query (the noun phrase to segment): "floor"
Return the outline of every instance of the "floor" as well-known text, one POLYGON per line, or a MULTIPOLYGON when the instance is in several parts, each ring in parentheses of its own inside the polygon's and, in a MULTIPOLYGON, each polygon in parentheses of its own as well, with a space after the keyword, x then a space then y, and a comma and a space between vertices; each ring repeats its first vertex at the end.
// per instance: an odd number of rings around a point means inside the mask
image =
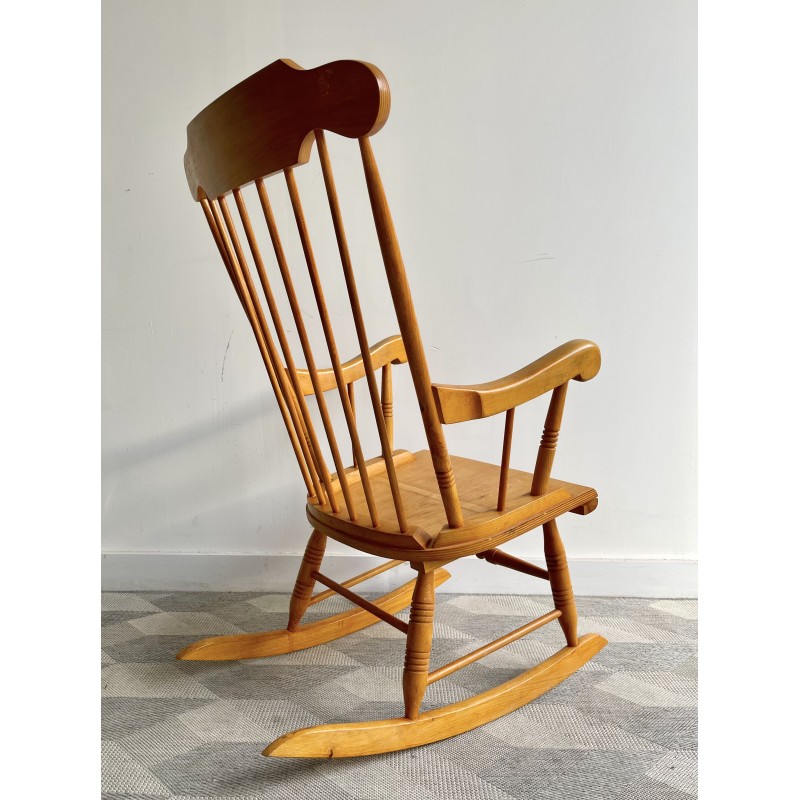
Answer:
MULTIPOLYGON (((541 800, 679 800, 697 796, 696 601, 578 597, 579 633, 598 632, 607 638, 610 644, 578 672, 534 702, 484 727, 438 743, 387 755, 335 760, 269 759, 260 755, 264 746, 285 732, 320 723, 402 716, 401 674, 403 634, 383 623, 326 645, 284 656, 237 662, 175 662, 174 653, 200 637, 285 627, 288 595, 248 593, 104 593, 102 644, 103 682, 103 800, 286 798, 324 800, 462 800, 526 798, 541 800)), ((553 608, 544 596, 438 595, 432 669, 553 608)), ((422 710, 463 699, 507 680, 563 646, 561 630, 555 622, 431 686, 422 710)), ((312 607, 314 618, 352 607, 338 596, 312 607)))

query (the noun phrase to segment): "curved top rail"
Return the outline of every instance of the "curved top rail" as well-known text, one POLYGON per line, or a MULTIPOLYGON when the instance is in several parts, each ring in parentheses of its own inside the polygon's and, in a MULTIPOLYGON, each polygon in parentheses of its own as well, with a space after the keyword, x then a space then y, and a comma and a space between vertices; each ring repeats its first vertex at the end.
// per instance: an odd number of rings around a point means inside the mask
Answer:
POLYGON ((335 61, 307 71, 289 59, 280 59, 244 80, 223 94, 197 115, 187 127, 187 147, 184 163, 190 190, 195 199, 214 198, 255 180, 308 161, 314 139, 313 130, 319 128, 351 138, 369 136, 380 130, 387 120, 390 108, 390 93, 388 83, 382 72, 372 64, 353 60, 335 61))

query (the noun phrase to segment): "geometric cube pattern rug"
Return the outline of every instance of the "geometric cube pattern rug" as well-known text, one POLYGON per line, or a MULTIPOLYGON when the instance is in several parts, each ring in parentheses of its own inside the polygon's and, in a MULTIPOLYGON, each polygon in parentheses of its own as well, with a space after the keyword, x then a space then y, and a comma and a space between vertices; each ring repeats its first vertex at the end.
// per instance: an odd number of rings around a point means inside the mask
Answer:
MULTIPOLYGON (((405 635, 382 622, 329 644, 287 655, 235 662, 177 662, 173 654, 198 638, 285 627, 289 594, 187 592, 103 593, 102 665, 102 797, 106 800, 255 800, 262 797, 272 800, 523 800, 681 800, 697 796, 697 601, 578 597, 579 631, 601 633, 610 643, 587 665, 537 700, 485 726, 438 743, 386 755, 330 760, 264 758, 260 750, 283 733, 317 724, 402 716, 401 668, 405 635)), ((546 596, 437 595, 432 669, 453 659, 553 608, 546 596)), ((430 686, 422 710, 456 702, 508 680, 564 646, 561 629, 555 622, 430 686)), ((353 607, 336 596, 311 607, 306 621, 353 607)))

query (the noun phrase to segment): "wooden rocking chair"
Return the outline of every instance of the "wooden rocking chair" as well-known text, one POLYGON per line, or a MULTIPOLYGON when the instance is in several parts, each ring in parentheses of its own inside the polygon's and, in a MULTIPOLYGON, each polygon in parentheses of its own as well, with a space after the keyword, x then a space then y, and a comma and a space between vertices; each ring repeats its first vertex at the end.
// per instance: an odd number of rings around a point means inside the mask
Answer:
POLYGON ((431 383, 400 249, 370 142, 388 119, 390 91, 383 73, 371 64, 346 59, 308 70, 280 59, 235 86, 204 109, 189 125, 185 169, 191 192, 202 208, 224 264, 252 328, 308 493, 306 515, 313 528, 297 578, 284 630, 207 638, 179 652, 178 659, 225 660, 256 658, 300 650, 337 639, 382 620, 407 634, 403 680, 405 715, 394 719, 325 725, 289 732, 266 747, 264 755, 294 757, 343 757, 388 752, 434 742, 472 729, 514 710, 549 690, 583 665, 607 643, 599 634, 577 635, 577 616, 564 549, 555 519, 566 512, 588 514, 598 506, 595 489, 550 478, 569 380, 589 381, 600 369, 600 352, 593 342, 574 339, 515 373, 484 384, 459 386, 431 383), (450 576, 442 567, 452 560, 472 556, 550 582, 555 609, 456 660, 429 672, 436 587, 450 576), (370 203, 400 334, 370 346, 333 175, 324 130, 358 140, 370 203), (350 361, 341 361, 293 170, 308 161, 316 143, 360 353, 350 361), (556 619, 563 630, 567 645, 545 661, 506 683, 462 702, 419 713, 426 686, 556 619), (283 172, 324 336, 330 367, 318 368, 264 178, 283 172), (449 455, 442 426, 486 417, 506 413, 500 466, 449 455), (430 450, 413 453, 393 448, 392 365, 408 363, 430 450), (508 468, 515 407, 552 391, 533 475, 508 468), (319 572, 328 537, 390 561, 340 584, 319 572), (419 576, 372 603, 351 591, 351 587, 406 561, 419 576), (365 377, 373 414, 359 414, 359 425, 376 424, 382 453, 376 458, 365 458, 354 411, 354 383, 365 377), (502 543, 542 526, 547 570, 502 552, 502 543), (275 258, 269 266, 258 243, 241 188, 254 182, 275 258), (300 624, 308 606, 338 592, 357 607, 319 621, 300 624), (327 407, 329 391, 342 408, 355 464, 346 468, 327 407), (306 365, 300 369, 287 340, 274 290, 281 283, 306 365), (335 469, 330 473, 306 400, 313 395, 335 469), (411 603, 409 623, 394 615, 411 603), (254 264, 264 303, 250 271, 254 264), (229 193, 237 210, 237 223, 228 202, 229 193), (312 595, 317 581, 328 589, 312 595))

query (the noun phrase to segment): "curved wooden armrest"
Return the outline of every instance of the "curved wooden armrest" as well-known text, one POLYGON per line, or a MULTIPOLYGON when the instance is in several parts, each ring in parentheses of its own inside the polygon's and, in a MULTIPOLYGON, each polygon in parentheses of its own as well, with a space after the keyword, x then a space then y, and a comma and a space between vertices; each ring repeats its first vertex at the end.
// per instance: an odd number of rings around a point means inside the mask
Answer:
MULTIPOLYGON (((407 356, 401 335, 394 335, 380 341, 369 349, 373 368, 376 370, 390 363, 399 364, 407 362, 407 356)), ((341 364, 345 383, 351 383, 365 376, 366 372, 363 357, 359 355, 341 364)), ((332 368, 318 370, 317 373, 322 393, 336 388, 336 377, 332 368)), ((302 391, 305 396, 314 394, 314 389, 307 370, 298 369, 297 374, 302 391)))
POLYGON ((586 381, 594 377, 600 369, 600 352, 598 346, 591 341, 578 339, 565 343, 522 369, 507 376, 487 383, 461 386, 438 384, 432 384, 433 395, 441 423, 452 423, 488 417, 515 407, 543 394, 570 380, 586 381))

